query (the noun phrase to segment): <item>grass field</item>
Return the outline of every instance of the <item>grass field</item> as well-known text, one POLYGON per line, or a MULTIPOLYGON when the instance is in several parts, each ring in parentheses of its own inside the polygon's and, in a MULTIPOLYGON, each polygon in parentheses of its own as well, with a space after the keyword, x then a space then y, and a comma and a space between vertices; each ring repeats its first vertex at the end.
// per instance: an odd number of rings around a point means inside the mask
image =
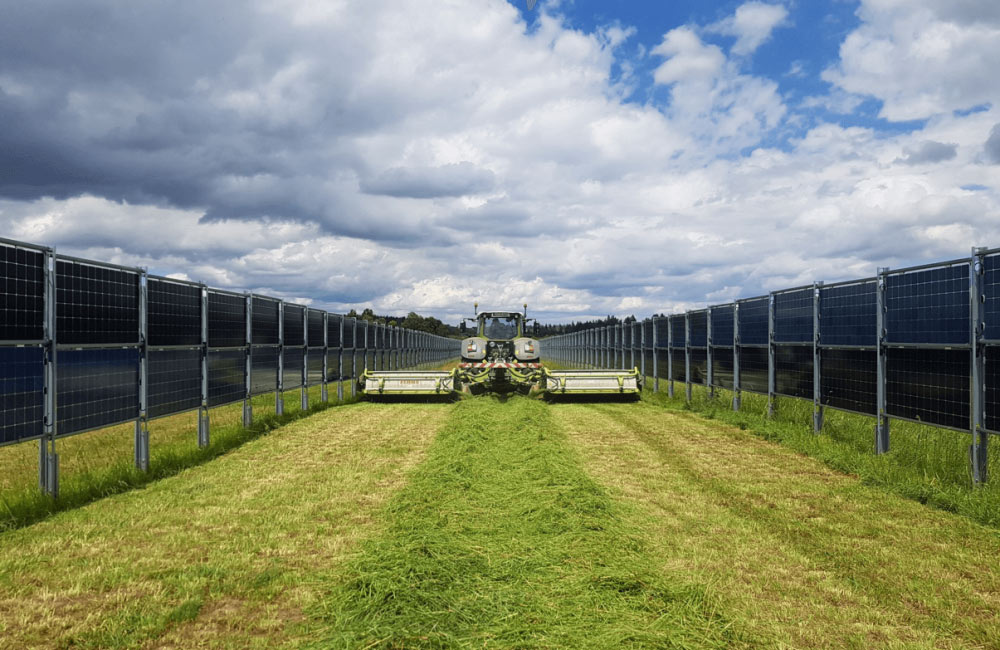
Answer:
POLYGON ((354 404, 313 414, 169 478, 0 534, 0 648, 403 648, 833 647, 1000 648, 999 531, 870 486, 750 431, 654 403, 551 403, 525 398, 479 398, 440 404, 354 404))

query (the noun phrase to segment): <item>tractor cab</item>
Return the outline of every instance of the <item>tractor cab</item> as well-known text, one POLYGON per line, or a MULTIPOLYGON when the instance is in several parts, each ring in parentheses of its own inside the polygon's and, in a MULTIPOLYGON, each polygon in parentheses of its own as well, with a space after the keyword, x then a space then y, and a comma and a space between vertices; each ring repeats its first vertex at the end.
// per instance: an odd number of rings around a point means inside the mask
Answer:
POLYGON ((477 315, 478 325, 477 331, 479 337, 493 341, 509 341, 524 336, 524 318, 522 314, 517 312, 484 312, 477 315))

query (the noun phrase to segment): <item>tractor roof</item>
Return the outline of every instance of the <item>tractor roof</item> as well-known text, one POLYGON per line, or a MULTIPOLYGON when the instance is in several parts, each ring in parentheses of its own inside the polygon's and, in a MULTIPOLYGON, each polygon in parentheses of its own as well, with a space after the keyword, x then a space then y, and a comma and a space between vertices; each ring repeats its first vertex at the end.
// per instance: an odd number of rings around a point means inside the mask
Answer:
POLYGON ((483 317, 492 318, 494 317, 501 318, 521 316, 521 312, 501 311, 482 311, 484 312, 479 312, 479 316, 483 317))

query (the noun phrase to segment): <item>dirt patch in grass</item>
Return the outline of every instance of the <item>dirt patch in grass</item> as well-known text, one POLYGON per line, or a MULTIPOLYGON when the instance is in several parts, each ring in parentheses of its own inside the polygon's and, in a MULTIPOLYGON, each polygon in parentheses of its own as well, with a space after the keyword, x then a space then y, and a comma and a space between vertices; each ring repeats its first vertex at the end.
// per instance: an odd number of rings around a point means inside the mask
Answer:
POLYGON ((304 606, 316 598, 315 575, 349 558, 358 540, 371 534, 372 514, 404 481, 408 471, 418 463, 451 405, 379 405, 361 404, 326 411, 279 429, 222 457, 146 487, 55 516, 33 526, 0 534, 0 648, 117 647, 273 647, 292 642, 304 606))
POLYGON ((663 572, 698 579, 711 585, 709 591, 739 624, 780 646, 805 647, 1000 647, 1000 625, 996 618, 1000 584, 1000 536, 996 531, 859 483, 804 456, 731 427, 685 414, 671 413, 643 404, 627 405, 555 405, 552 412, 587 459, 589 472, 646 511, 663 572))

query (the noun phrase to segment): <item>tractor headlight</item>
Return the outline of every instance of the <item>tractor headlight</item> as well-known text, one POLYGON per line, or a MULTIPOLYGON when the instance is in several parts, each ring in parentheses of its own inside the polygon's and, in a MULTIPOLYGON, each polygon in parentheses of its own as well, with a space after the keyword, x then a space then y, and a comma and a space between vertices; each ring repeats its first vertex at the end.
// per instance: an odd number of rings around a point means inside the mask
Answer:
POLYGON ((467 352, 469 353, 473 353, 477 352, 477 345, 474 343, 470 343, 467 347, 467 352))

